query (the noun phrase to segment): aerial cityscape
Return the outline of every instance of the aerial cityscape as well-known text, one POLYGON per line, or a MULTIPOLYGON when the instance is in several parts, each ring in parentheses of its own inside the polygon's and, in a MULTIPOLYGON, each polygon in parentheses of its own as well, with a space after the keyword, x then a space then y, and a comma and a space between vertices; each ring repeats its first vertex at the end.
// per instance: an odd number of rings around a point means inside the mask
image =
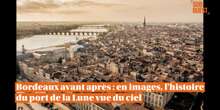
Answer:
MULTIPOLYGON (((202 82, 204 73, 203 72, 203 24, 200 22, 188 22, 184 23, 180 22, 165 23, 155 22, 149 22, 148 16, 141 16, 137 22, 52 22, 31 22, 17 21, 17 66, 19 70, 17 74, 17 82, 27 82, 25 81, 34 82, 117 82, 202 82)), ((199 94, 200 93, 157 93, 151 92, 149 93, 143 93, 144 97, 144 104, 122 104, 70 103, 44 103, 38 104, 34 103, 24 104, 19 104, 16 106, 21 106, 25 108, 25 110, 58 110, 57 106, 63 110, 192 110, 193 106, 198 102, 195 101, 199 94)), ((26 12, 21 3, 19 8, 26 12)), ((199 102, 202 107, 203 100, 199 102)), ((18 19, 23 19, 20 14, 18 19)), ((23 15, 26 19, 27 15, 23 15)))

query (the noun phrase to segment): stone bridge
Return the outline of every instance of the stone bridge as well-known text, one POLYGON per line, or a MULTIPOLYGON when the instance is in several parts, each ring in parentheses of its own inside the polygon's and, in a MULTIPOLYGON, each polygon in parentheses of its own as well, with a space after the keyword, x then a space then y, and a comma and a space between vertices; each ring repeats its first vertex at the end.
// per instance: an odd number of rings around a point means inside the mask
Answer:
POLYGON ((104 33, 102 32, 50 32, 52 33, 48 33, 48 35, 64 35, 69 36, 67 35, 72 36, 96 36, 101 33, 104 33))

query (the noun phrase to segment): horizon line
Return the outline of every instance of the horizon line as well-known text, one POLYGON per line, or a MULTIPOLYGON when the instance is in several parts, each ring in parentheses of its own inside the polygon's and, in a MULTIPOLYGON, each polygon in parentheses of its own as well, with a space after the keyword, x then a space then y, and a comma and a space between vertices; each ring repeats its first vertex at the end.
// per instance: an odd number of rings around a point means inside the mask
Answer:
MULTIPOLYGON (((86 23, 97 23, 102 22, 103 24, 103 22, 118 23, 144 23, 141 21, 15 21, 18 22, 72 22, 77 23, 77 22, 81 23, 85 22, 86 23)), ((173 22, 161 21, 159 22, 145 22, 148 23, 205 23, 202 21, 194 21, 190 22, 182 21, 181 22, 179 21, 173 22)))

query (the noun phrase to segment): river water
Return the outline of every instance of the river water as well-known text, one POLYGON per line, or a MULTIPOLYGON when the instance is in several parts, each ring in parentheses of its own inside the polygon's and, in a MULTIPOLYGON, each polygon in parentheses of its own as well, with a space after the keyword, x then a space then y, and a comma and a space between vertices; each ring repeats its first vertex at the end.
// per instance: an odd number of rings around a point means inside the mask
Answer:
POLYGON ((61 35, 57 36, 41 35, 34 35, 34 36, 27 38, 17 40, 17 51, 18 53, 22 51, 22 45, 24 45, 24 48, 28 50, 30 50, 46 47, 58 45, 61 45, 65 43, 76 43, 78 41, 75 36, 69 36, 61 35))

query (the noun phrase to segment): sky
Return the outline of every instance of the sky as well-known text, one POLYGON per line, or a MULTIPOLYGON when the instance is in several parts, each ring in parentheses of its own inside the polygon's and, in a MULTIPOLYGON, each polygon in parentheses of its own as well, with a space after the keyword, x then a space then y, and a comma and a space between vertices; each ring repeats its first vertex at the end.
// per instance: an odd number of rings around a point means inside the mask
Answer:
POLYGON ((203 22, 203 14, 192 14, 192 0, 17 0, 17 21, 71 21, 75 22, 79 21, 94 22, 103 22, 107 21, 118 22, 142 22, 145 15, 147 22, 203 22))

